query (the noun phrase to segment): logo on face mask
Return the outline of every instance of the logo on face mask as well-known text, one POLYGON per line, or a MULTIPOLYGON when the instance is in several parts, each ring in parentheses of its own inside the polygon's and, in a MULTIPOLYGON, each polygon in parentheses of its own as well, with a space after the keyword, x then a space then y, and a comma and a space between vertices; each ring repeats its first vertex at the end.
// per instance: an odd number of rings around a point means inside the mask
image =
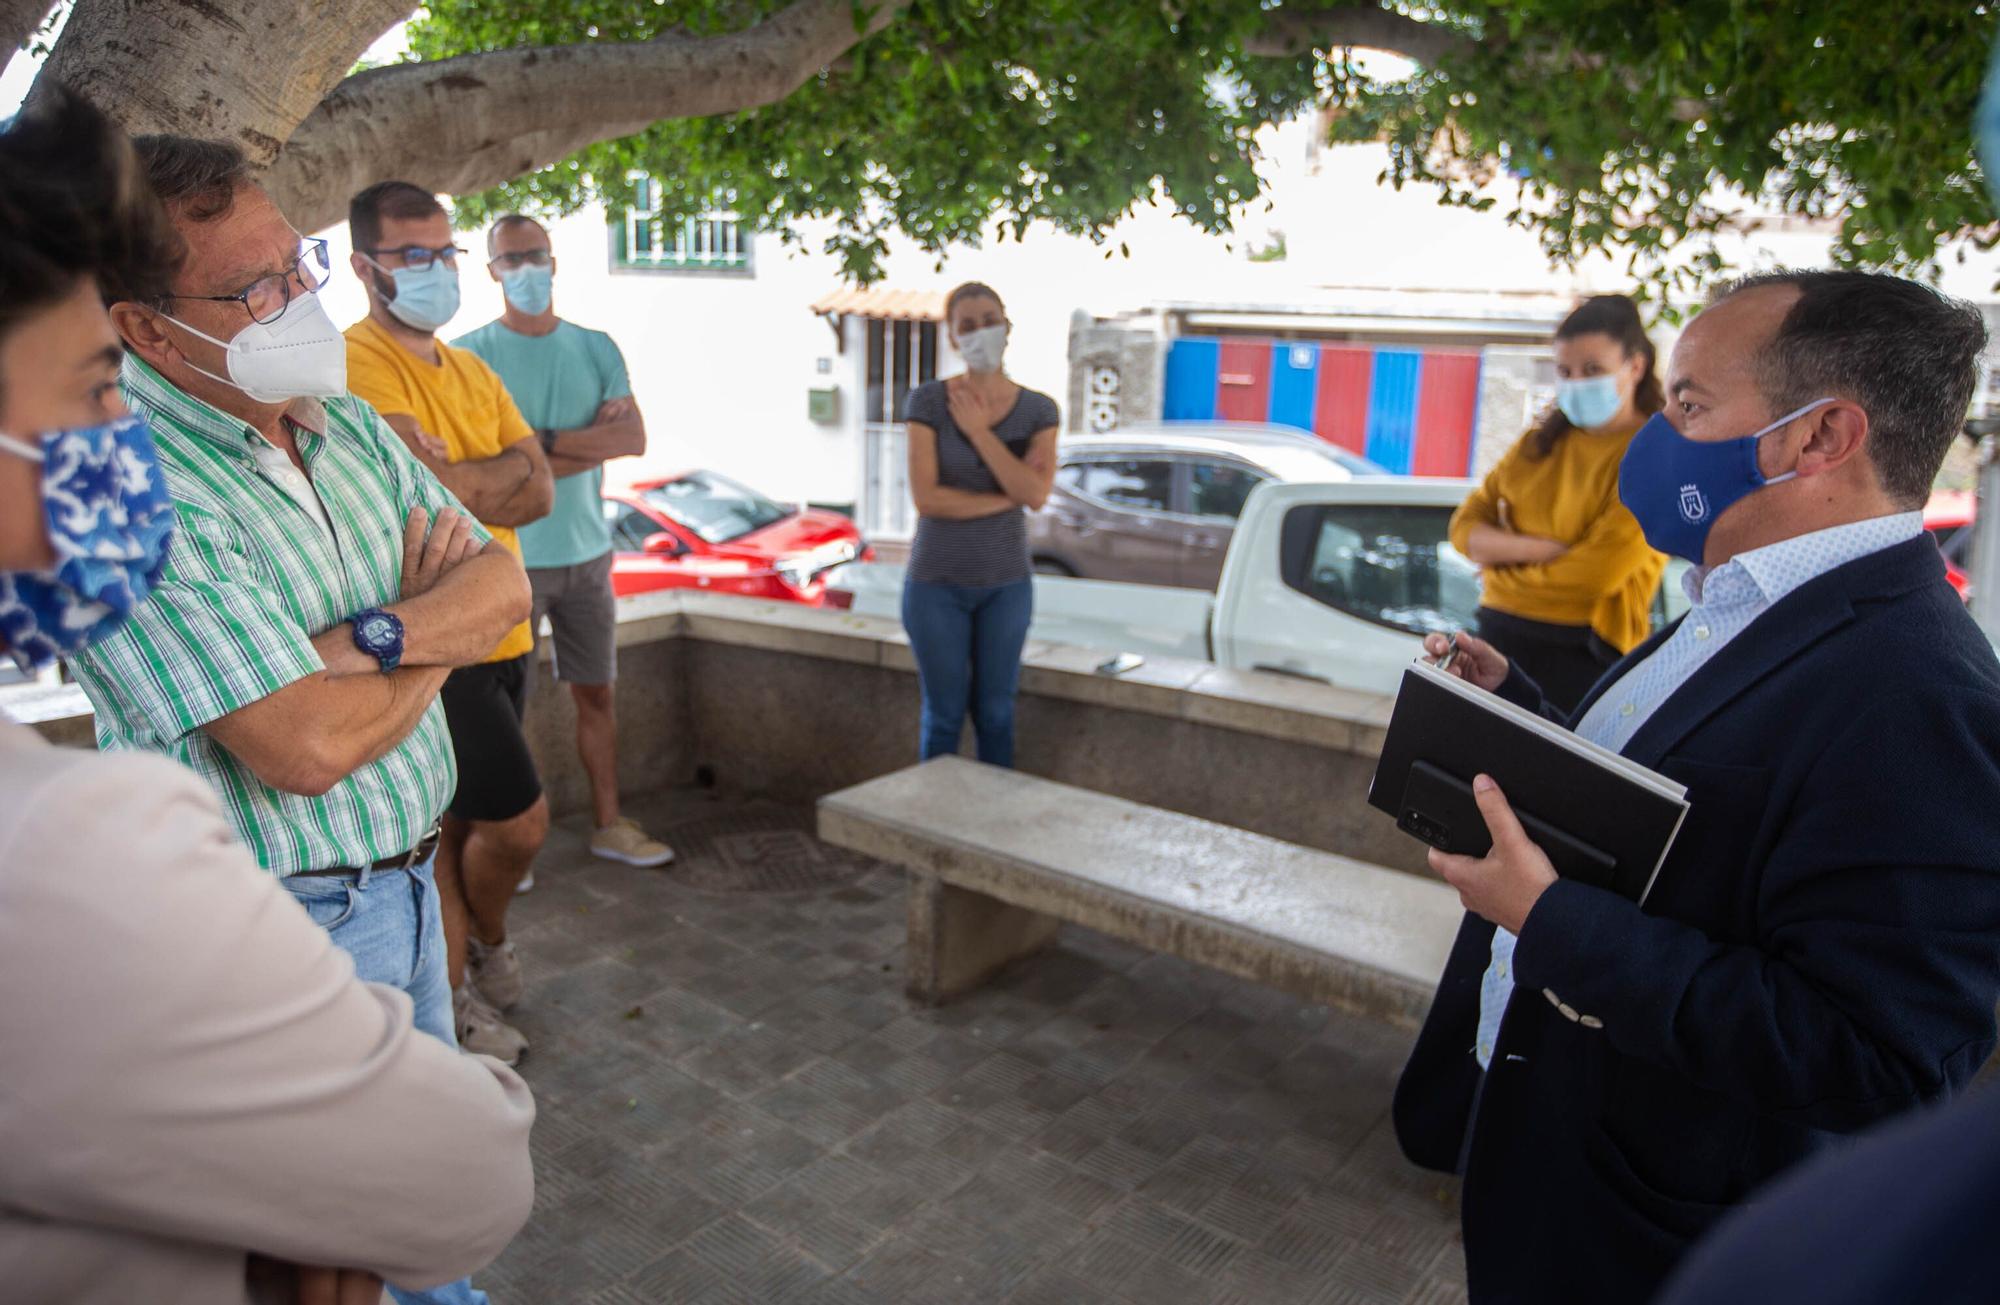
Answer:
POLYGON ((1692 525, 1698 525, 1708 517, 1708 505, 1698 486, 1690 484, 1682 486, 1680 491, 1679 504, 1682 518, 1692 525))

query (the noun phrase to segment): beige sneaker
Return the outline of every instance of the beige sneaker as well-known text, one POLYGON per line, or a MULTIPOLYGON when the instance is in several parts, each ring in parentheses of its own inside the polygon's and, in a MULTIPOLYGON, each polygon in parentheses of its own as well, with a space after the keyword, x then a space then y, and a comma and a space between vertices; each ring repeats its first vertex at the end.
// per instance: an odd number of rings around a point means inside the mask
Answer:
POLYGON ((510 941, 489 945, 470 935, 467 939, 467 983, 477 988, 478 994, 499 1011, 509 1010, 520 1000, 524 990, 524 978, 514 944, 510 941))
POLYGON ((469 982, 454 992, 454 1007, 458 1040, 462 1051, 488 1055, 510 1066, 515 1065, 528 1048, 528 1041, 520 1032, 504 1022, 499 1015, 475 990, 469 982))
POLYGON ((595 856, 641 867, 658 867, 672 862, 676 856, 670 847, 648 836, 632 819, 623 818, 596 832, 590 840, 590 849, 595 856))

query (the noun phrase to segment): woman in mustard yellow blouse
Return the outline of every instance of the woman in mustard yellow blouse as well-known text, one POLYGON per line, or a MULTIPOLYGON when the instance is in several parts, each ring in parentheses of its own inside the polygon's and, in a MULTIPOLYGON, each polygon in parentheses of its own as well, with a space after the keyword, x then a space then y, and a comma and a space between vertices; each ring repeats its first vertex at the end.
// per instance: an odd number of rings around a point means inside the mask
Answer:
POLYGON ((1619 468, 1629 442, 1643 422, 1665 404, 1655 367, 1655 351, 1633 302, 1624 296, 1597 296, 1584 301, 1559 325, 1553 345, 1558 377, 1557 403, 1504 457, 1452 517, 1451 542, 1484 571, 1478 633, 1538 681, 1551 703, 1572 710, 1607 667, 1650 634, 1650 609, 1666 560, 1647 546, 1637 522, 1618 497, 1619 468))

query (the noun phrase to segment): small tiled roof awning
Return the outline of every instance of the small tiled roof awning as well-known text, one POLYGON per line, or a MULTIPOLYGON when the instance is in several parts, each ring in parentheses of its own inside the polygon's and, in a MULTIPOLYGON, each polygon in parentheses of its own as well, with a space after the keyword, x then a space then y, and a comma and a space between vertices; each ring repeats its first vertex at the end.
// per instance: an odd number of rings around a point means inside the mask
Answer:
POLYGON ((943 321, 945 292, 902 290, 879 286, 858 289, 848 288, 825 295, 811 305, 814 313, 831 317, 853 316, 892 320, 943 321))

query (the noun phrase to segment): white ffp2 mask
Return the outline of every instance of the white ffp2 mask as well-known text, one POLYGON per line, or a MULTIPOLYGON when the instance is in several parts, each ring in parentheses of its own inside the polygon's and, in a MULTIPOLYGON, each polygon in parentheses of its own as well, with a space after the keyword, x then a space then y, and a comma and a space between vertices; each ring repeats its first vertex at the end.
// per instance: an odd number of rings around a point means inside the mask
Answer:
POLYGON ((1008 337, 1008 327, 1003 324, 966 333, 959 341, 959 352, 970 371, 977 373, 993 373, 1000 369, 1008 337))
POLYGON ((253 322, 229 341, 217 339, 173 317, 164 319, 204 340, 224 348, 226 377, 194 367, 194 371, 238 389, 259 403, 278 403, 301 397, 331 398, 346 392, 347 362, 346 342, 327 315, 316 294, 296 292, 279 317, 268 323, 253 322))

